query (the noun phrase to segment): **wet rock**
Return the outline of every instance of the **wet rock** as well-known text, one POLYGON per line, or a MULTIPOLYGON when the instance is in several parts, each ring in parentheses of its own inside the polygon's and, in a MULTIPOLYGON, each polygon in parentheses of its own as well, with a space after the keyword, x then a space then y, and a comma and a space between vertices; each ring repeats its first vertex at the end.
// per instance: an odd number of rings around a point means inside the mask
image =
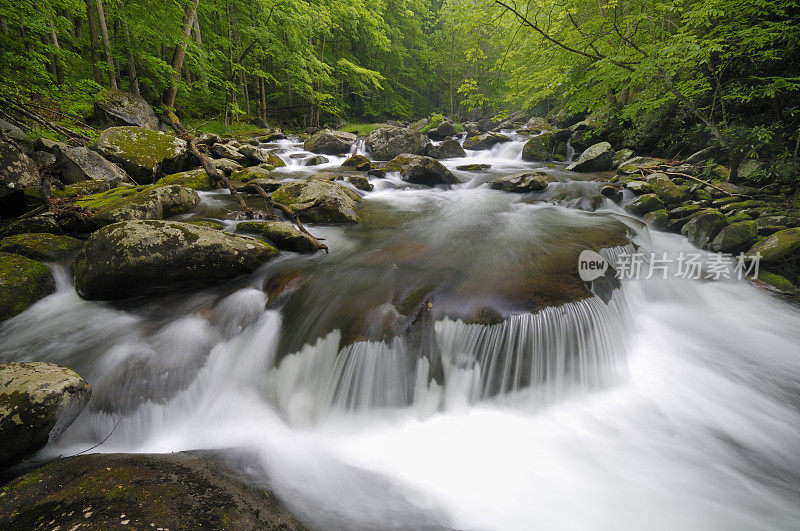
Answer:
POLYGON ((622 197, 622 191, 619 186, 616 186, 611 184, 607 184, 600 187, 600 194, 614 201, 619 201, 622 197))
POLYGON ((427 132, 428 137, 434 140, 443 140, 449 137, 456 135, 456 130, 454 125, 448 120, 446 120, 441 123, 434 129, 427 132))
POLYGON ((664 209, 664 202, 655 194, 651 193, 641 195, 635 198, 632 202, 625 206, 626 210, 632 213, 640 216, 656 210, 664 209))
POLYGON ((669 212, 670 217, 679 219, 688 217, 704 209, 702 206, 697 204, 693 204, 689 203, 672 209, 669 212))
POLYGON ((648 157, 636 156, 622 162, 617 168, 620 173, 627 174, 639 173, 641 169, 646 169, 661 166, 667 162, 662 159, 648 157))
POLYGON ((102 132, 97 142, 97 150, 108 160, 117 164, 139 184, 152 183, 158 176, 177 172, 187 169, 191 159, 187 149, 186 142, 171 134, 143 129, 139 127, 129 126, 125 127, 112 127, 102 132))
POLYGON ((647 182, 654 193, 667 205, 672 205, 681 202, 685 197, 685 193, 676 184, 672 182, 666 174, 660 173, 654 173, 647 178, 647 182))
POLYGON ((270 193, 278 189, 283 184, 275 178, 258 178, 256 179, 252 179, 241 185, 234 185, 234 187, 237 191, 254 194, 260 194, 260 192, 256 186, 257 186, 264 190, 265 192, 270 193))
POLYGON ((714 239, 727 224, 727 220, 723 214, 716 210, 705 210, 694 215, 690 220, 681 230, 681 234, 687 237, 692 244, 702 249, 708 248, 714 239))
POLYGON ((468 164, 464 165, 456 166, 456 169, 462 171, 479 172, 491 168, 491 164, 468 164))
POLYGON ((37 164, 14 143, 0 140, 0 210, 6 204, 14 200, 13 196, 17 196, 18 200, 22 202, 20 210, 25 210, 23 192, 24 188, 42 185, 37 164))
POLYGON ((746 252, 752 256, 758 252, 761 256, 760 264, 768 270, 792 280, 800 280, 800 228, 789 228, 775 233, 757 243, 746 252))
POLYGON ((551 159, 556 145, 560 142, 567 140, 571 134, 568 129, 558 130, 546 131, 539 135, 531 137, 523 147, 522 158, 527 161, 545 161, 551 159))
POLYGON ((212 155, 216 158, 223 158, 232 160, 243 164, 247 162, 248 157, 242 153, 237 148, 230 144, 217 143, 212 146, 211 151, 212 155))
POLYGON ((0 321, 4 321, 22 312, 32 304, 53 292, 55 288, 53 279, 49 270, 44 264, 17 254, 7 253, 0 253, 0 321))
POLYGON ((28 218, 23 218, 15 221, 8 225, 2 233, 2 236, 5 237, 17 234, 30 233, 44 233, 61 234, 63 231, 52 213, 46 213, 28 218))
POLYGON ((71 184, 86 180, 107 180, 112 187, 124 182, 131 182, 126 172, 116 165, 108 161, 99 154, 83 146, 71 147, 64 146, 58 149, 57 157, 61 171, 61 180, 66 184, 71 184))
POLYGON ((653 191, 649 184, 644 181, 635 180, 633 181, 628 181, 625 186, 636 194, 639 195, 652 193, 653 191))
POLYGON ((217 170, 223 173, 227 176, 238 170, 242 169, 242 165, 237 162, 230 159, 224 158, 218 159, 212 159, 213 164, 217 170))
POLYGON ((349 152, 352 145, 357 139, 355 134, 343 131, 339 131, 328 129, 324 129, 313 134, 309 139, 304 142, 304 149, 316 153, 335 155, 341 154, 349 152))
POLYGON ((754 283, 762 285, 783 294, 793 294, 797 292, 797 288, 793 284, 793 283, 784 277, 764 270, 759 270, 757 279, 754 283))
POLYGON ((0 527, 7 529, 162 529, 218 529, 301 530, 306 528, 287 511, 265 484, 256 489, 249 487, 234 478, 246 467, 243 463, 225 462, 226 457, 208 452, 181 453, 167 454, 94 454, 74 456, 49 463, 14 480, 4 488, 2 502, 5 510, 0 511, 0 527))
POLYGON ((363 191, 373 191, 374 187, 365 176, 361 175, 345 175, 345 180, 351 184, 356 188, 363 191))
POLYGON ((342 163, 342 167, 347 168, 352 168, 358 171, 369 171, 371 168, 371 164, 370 160, 366 157, 362 155, 353 155, 346 160, 342 163))
POLYGON ((97 227, 127 220, 162 219, 185 211, 201 201, 196 191, 177 185, 144 185, 142 186, 124 186, 84 197, 75 202, 76 206, 89 210, 90 214, 87 220, 90 226, 97 227))
POLYGON ((434 147, 428 152, 428 156, 437 159, 462 158, 467 156, 464 149, 458 141, 454 139, 448 139, 438 146, 434 147))
POLYGON ((160 221, 128 221, 109 225, 93 233, 75 260, 74 268, 76 289, 85 299, 108 300, 201 287, 244 274, 251 273, 263 263, 275 257, 278 253, 274 247, 258 239, 224 232, 188 223, 160 221))
POLYGON ((524 193, 541 191, 547 188, 548 184, 555 180, 544 172, 538 171, 532 172, 525 172, 501 177, 494 181, 490 186, 492 189, 510 192, 524 193))
POLYGON ((159 121, 152 108, 144 99, 133 94, 117 90, 105 89, 94 103, 94 113, 92 119, 98 125, 103 128, 117 126, 133 126, 156 131, 159 126, 159 121))
POLYGON ((644 214, 643 221, 651 228, 655 230, 664 230, 667 228, 669 221, 669 215, 665 209, 658 209, 644 214))
POLYGON ((384 126, 371 131, 366 140, 366 145, 376 160, 390 160, 402 154, 408 154, 421 155, 424 151, 428 143, 427 137, 421 133, 408 128, 391 126, 384 126))
POLYGON ((464 149, 477 150, 488 150, 498 143, 507 142, 511 140, 504 135, 497 133, 489 133, 485 133, 469 136, 464 140, 463 147, 464 149))
POLYGON ((361 219, 355 209, 361 198, 357 193, 336 183, 315 179, 293 181, 283 185, 272 193, 272 199, 289 207, 294 211, 300 211, 300 218, 304 221, 315 223, 359 223, 361 219))
MULTIPOLYGON (((7 465, 39 450, 49 442, 56 440, 81 412, 90 399, 92 389, 79 375, 70 369, 49 363, 0 363, 0 466, 7 465)), ((8 500, 3 496, 3 505, 8 500)))
POLYGON ((83 241, 67 236, 44 233, 24 233, 5 237, 0 240, 0 252, 18 254, 34 260, 54 261, 74 256, 83 245, 83 241))
POLYGON ((252 164, 258 165, 259 164, 265 164, 274 168, 283 167, 287 164, 278 156, 258 147, 249 145, 244 145, 239 147, 239 151, 246 156, 248 161, 252 164))
POLYGON ((734 253, 746 250, 755 242, 757 234, 757 227, 755 221, 743 221, 732 223, 724 227, 714 239, 711 244, 711 249, 717 252, 734 253))
POLYGON ((588 148, 582 153, 577 161, 569 165, 566 169, 570 171, 586 172, 611 170, 613 166, 613 162, 614 150, 608 142, 602 142, 593 145, 588 148))
POLYGON ((217 188, 212 182, 210 176, 202 168, 177 173, 166 176, 158 180, 154 185, 159 186, 176 185, 193 190, 211 190, 217 188))
POLYGON ((527 121, 525 125, 525 129, 532 132, 539 132, 546 131, 554 129, 554 128, 545 118, 537 117, 532 117, 527 121))
POLYGON ((615 152, 613 159, 612 165, 615 170, 625 161, 631 159, 634 155, 633 150, 624 148, 615 152))
POLYGON ((304 166, 314 166, 328 163, 329 159, 321 155, 318 155, 307 158, 302 161, 304 166))
POLYGON ((236 227, 236 232, 241 232, 260 235, 268 239, 277 247, 282 250, 304 253, 313 253, 320 249, 318 242, 312 237, 296 228, 292 223, 280 221, 270 221, 264 222, 252 221, 250 222, 241 222, 236 227))
POLYGON ((230 175, 230 180, 237 181, 245 183, 255 179, 273 179, 271 171, 268 170, 259 166, 251 166, 246 168, 236 171, 230 175))
POLYGON ((439 162, 431 157, 407 154, 402 154, 392 159, 387 165, 390 168, 400 172, 401 177, 404 181, 416 184, 431 186, 442 184, 454 184, 459 182, 455 176, 444 166, 439 162))

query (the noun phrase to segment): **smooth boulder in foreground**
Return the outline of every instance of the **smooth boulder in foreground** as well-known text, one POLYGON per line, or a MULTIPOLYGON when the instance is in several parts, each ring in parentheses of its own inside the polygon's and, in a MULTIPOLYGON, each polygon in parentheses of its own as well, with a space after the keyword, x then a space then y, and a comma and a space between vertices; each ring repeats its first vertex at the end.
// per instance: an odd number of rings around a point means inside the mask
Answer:
POLYGON ((85 299, 110 300, 207 286, 240 275, 250 273, 279 253, 274 247, 256 238, 227 233, 195 224, 164 221, 127 221, 109 225, 93 233, 76 259, 74 266, 76 289, 85 299))
POLYGON ((35 302, 54 292, 55 288, 54 281, 49 269, 42 263, 14 253, 0 252, 0 322, 10 318, 22 312, 35 302))
POLYGON ((79 375, 70 369, 49 363, 34 362, 0 364, 0 466, 7 465, 39 450, 49 442, 57 439, 81 412, 90 399, 92 389, 79 375))
POLYGON ((459 182, 457 178, 443 165, 438 161, 430 157, 410 154, 401 154, 390 161, 387 165, 388 169, 399 172, 403 180, 410 183, 431 186, 435 186, 441 184, 455 184, 459 182))
POLYGON ((607 171, 613 169, 614 150, 608 142, 600 142, 589 147, 581 154, 577 161, 569 165, 566 169, 570 171, 584 172, 601 171, 607 171))
POLYGON ((348 132, 324 129, 311 136, 304 144, 304 149, 311 152, 332 155, 337 155, 349 152, 352 145, 356 140, 356 135, 348 132))
POLYGON ((288 207, 299 214, 302 221, 313 223, 358 223, 362 221, 355 209, 361 198, 357 193, 337 183, 315 178, 304 180, 293 181, 281 186, 272 193, 272 199, 288 207))

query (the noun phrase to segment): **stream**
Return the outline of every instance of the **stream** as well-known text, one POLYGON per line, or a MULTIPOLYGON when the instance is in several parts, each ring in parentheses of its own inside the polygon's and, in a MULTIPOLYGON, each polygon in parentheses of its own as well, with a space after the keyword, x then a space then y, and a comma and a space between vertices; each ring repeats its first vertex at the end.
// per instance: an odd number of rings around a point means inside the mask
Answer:
MULTIPOLYGON (((625 279, 605 297, 573 298, 581 288, 574 253, 598 244, 610 258, 620 251, 620 230, 642 251, 668 254, 701 253, 679 235, 649 231, 620 205, 600 194, 600 176, 565 172, 563 166, 521 161, 523 137, 443 162, 463 182, 448 189, 409 185, 394 174, 369 179, 375 190, 363 193, 358 226, 307 226, 329 246, 331 254, 301 255, 287 252, 249 276, 203 290, 111 303, 84 301, 77 296, 67 264, 52 264, 58 290, 0 327, 0 361, 49 361, 73 368, 94 387, 91 403, 59 440, 39 453, 41 459, 77 453, 112 435, 94 451, 147 453, 220 448, 237 455, 244 480, 270 486, 294 513, 315 527, 358 529, 797 529, 800 525, 800 309, 773 294, 738 279, 696 280, 676 276, 625 279), (513 194, 488 188, 499 175, 542 168, 558 180, 539 193, 513 194), (455 169, 464 164, 491 164, 479 172, 455 169), (405 333, 396 332, 414 311, 419 313, 405 333)), ((337 171, 346 157, 328 156, 324 165, 303 166, 309 155, 296 137, 263 146, 288 162, 273 173, 280 179, 303 178, 320 171, 337 171)), ((233 231, 237 204, 226 191, 201 192, 202 203, 177 219, 216 219, 233 231)))

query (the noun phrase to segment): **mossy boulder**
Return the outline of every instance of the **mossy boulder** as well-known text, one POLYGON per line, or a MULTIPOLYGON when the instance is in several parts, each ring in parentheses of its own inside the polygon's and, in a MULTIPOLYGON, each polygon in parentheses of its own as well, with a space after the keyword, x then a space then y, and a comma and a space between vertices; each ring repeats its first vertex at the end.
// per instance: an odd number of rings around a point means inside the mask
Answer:
POLYGON ((94 112, 91 120, 102 127, 123 126, 133 126, 153 130, 158 130, 159 121, 152 108, 143 98, 137 95, 119 90, 103 89, 98 95, 94 103, 94 112))
POLYGON ((649 184, 647 182, 638 180, 632 180, 634 181, 629 181, 624 185, 636 194, 638 195, 652 193, 653 191, 649 184))
POLYGON ((750 257, 760 253, 760 264, 768 270, 794 281, 800 277, 800 228, 789 228, 775 233, 757 243, 746 252, 750 257))
POLYGON ((387 168, 399 172, 402 179, 407 182, 429 186, 435 186, 441 184, 455 184, 459 182, 457 178, 443 165, 438 161, 430 157, 410 154, 402 154, 397 156, 387 163, 387 168))
POLYGON ((752 246, 756 239, 757 235, 757 227, 755 221, 742 221, 729 224, 724 227, 714 239, 711 244, 711 249, 717 252, 735 253, 746 250, 752 246))
POLYGON ((724 215, 717 210, 705 210, 694 214, 691 218, 682 228, 681 233, 688 238, 693 245, 702 249, 708 249, 714 239, 728 223, 724 215))
POLYGON ((653 211, 663 209, 665 206, 663 202, 656 194, 651 193, 641 195, 635 198, 632 202, 624 207, 627 211, 640 216, 653 211))
MULTIPOLYGON (((49 363, 0 363, 0 466, 7 465, 39 450, 49 442, 56 440, 75 419, 89 401, 92 389, 79 375, 70 369, 49 363)), ((5 498, 0 503, 5 504, 5 498)))
POLYGON ((555 180, 545 172, 537 171, 533 172, 525 172, 501 177, 491 183, 490 188, 497 190, 521 193, 535 192, 543 190, 547 187, 549 183, 555 180))
POLYGON ((655 230, 664 230, 667 228, 669 221, 669 215, 666 209, 658 209, 644 214, 643 219, 647 226, 655 230))
POLYGON ((0 253, 0 321, 4 321, 22 312, 35 302, 54 292, 55 287, 53 278, 49 270, 44 264, 17 254, 9 253, 0 253))
POLYGON ((211 153, 214 158, 220 158, 229 159, 241 163, 247 162, 248 157, 240 152, 240 150, 231 144, 216 143, 211 148, 211 153))
POLYGON ((141 186, 125 186, 112 189, 108 191, 84 197, 75 202, 75 205, 90 211, 89 222, 92 226, 97 227, 126 220, 145 219, 160 219, 186 211, 201 200, 196 191, 177 185, 143 185, 141 186))
POLYGON ((155 184, 158 186, 175 185, 194 190, 211 190, 218 187, 212 182, 211 178, 203 168, 168 175, 158 180, 155 184))
POLYGON ((246 161, 254 165, 262 164, 276 168, 286 166, 286 163, 280 157, 261 148, 249 145, 243 145, 238 148, 239 152, 247 157, 246 161))
POLYGON ((242 530, 247 529, 292 531, 306 529, 281 504, 275 494, 263 488, 255 489, 235 480, 235 465, 209 452, 166 454, 97 454, 79 455, 54 461, 18 477, 1 489, 0 529, 188 529, 242 530))
POLYGON ((617 150, 614 155, 612 164, 615 169, 619 167, 623 162, 630 159, 634 157, 635 154, 633 150, 625 148, 617 150))
POLYGON ((653 192, 667 205, 673 205, 679 203, 685 198, 685 194, 666 174, 660 173, 655 173, 648 177, 647 182, 653 192))
POLYGON ((277 247, 283 250, 304 253, 312 253, 320 249, 318 242, 312 237, 296 228, 292 223, 279 221, 269 221, 265 222, 253 221, 248 222, 241 222, 236 227, 236 232, 241 232, 261 235, 271 241, 277 247))
POLYGON ((343 179, 345 180, 356 188, 363 191, 373 191, 374 187, 365 176, 361 175, 348 175, 343 179))
POLYGON ((352 145, 356 141, 357 137, 355 134, 347 132, 328 129, 324 129, 313 134, 309 139, 304 142, 304 149, 316 153, 334 155, 348 153, 352 145))
POLYGON ((473 164, 468 164, 457 166, 456 169, 462 171, 476 172, 480 172, 485 170, 491 168, 491 164, 481 164, 475 163, 473 164))
POLYGON ((366 140, 366 145, 376 160, 388 161, 402 154, 410 154, 419 155, 423 154, 428 143, 428 138, 420 132, 406 127, 388 126, 382 126, 370 132, 366 140))
POLYGON ((87 180, 95 180, 106 181, 113 187, 125 182, 130 182, 129 175, 118 166, 107 160, 97 153, 83 146, 69 147, 64 145, 57 148, 57 158, 61 173, 61 182, 72 184, 87 180))
POLYGON ((18 254, 36 260, 54 261, 73 256, 83 247, 83 241, 68 236, 45 233, 25 233, 1 238, 0 243, 0 252, 18 254))
POLYGON ((50 212, 26 218, 19 219, 9 224, 2 232, 2 236, 5 237, 17 234, 32 233, 45 233, 60 234, 64 232, 53 214, 50 212))
POLYGON ((584 172, 603 171, 612 170, 613 164, 614 151, 609 142, 601 142, 590 146, 581 154, 577 161, 569 165, 566 169, 570 171, 584 172))
POLYGON ((315 179, 294 181, 284 184, 272 193, 272 199, 298 212, 302 220, 313 223, 358 223, 362 220, 356 211, 357 204, 361 201, 361 197, 355 192, 337 183, 315 179))
POLYGON ((643 169, 647 169, 657 167, 665 164, 667 162, 662 159, 640 156, 636 156, 620 163, 617 169, 620 173, 627 174, 639 173, 643 169))
POLYGON ((523 160, 530 161, 544 161, 552 159, 554 149, 557 143, 561 141, 565 135, 567 139, 571 133, 569 130, 557 130, 553 131, 545 131, 538 135, 532 137, 524 144, 522 154, 523 160), (560 131, 565 131, 565 133, 559 134, 560 131))
POLYGON ((346 159, 342 164, 342 168, 352 168, 358 171, 369 171, 371 168, 371 161, 366 157, 362 155, 354 155, 346 159))
POLYGON ((427 155, 435 159, 461 158, 466 157, 466 153, 458 140, 452 139, 447 139, 438 146, 433 147, 428 151, 427 155))
POLYGON ((272 179, 272 172, 259 166, 251 166, 234 172, 230 176, 231 181, 237 181, 245 183, 255 179, 272 179))
POLYGON ((106 226, 92 234, 75 260, 74 268, 76 288, 83 297, 89 299, 109 300, 135 296, 169 292, 209 285, 240 275, 250 273, 279 253, 275 248, 259 239, 233 234, 188 223, 157 221, 127 221, 106 226))
POLYGON ((190 221, 186 221, 185 223, 196 225, 216 230, 223 230, 225 226, 221 222, 213 220, 192 220, 190 221))
POLYGON ((434 140, 443 140, 449 137, 456 135, 457 132, 455 127, 450 120, 443 120, 438 126, 427 131, 427 135, 434 140))
POLYGON ((793 283, 784 277, 764 270, 760 270, 757 277, 758 281, 781 293, 790 294, 795 293, 797 290, 793 283))
POLYGON ((66 185, 64 189, 60 189, 56 187, 51 188, 51 196, 59 198, 64 197, 74 198, 98 193, 110 190, 116 186, 111 181, 103 180, 86 180, 77 183, 66 185))
POLYGON ((486 150, 490 149, 497 144, 510 141, 510 139, 504 135, 498 133, 488 132, 469 136, 464 140, 463 147, 464 149, 475 150, 486 150))
POLYGON ((185 170, 192 159, 187 150, 186 142, 168 133, 148 130, 138 127, 126 126, 124 127, 112 127, 102 132, 95 147, 104 157, 120 166, 138 183, 152 183, 158 176, 170 174, 185 170))

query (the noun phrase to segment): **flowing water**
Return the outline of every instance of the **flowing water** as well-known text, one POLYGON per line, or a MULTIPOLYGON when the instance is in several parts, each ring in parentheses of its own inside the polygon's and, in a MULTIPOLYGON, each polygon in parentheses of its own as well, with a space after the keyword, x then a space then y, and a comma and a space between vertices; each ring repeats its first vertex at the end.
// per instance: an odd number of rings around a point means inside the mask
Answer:
MULTIPOLYGON (((611 257, 630 246, 674 255, 693 249, 681 236, 649 232, 601 194, 596 179, 521 161, 521 139, 460 159, 444 161, 464 183, 445 190, 410 186, 394 175, 371 180, 376 190, 364 194, 362 225, 347 227, 310 226, 331 248, 330 255, 284 255, 252 275, 209 289, 114 304, 84 301, 77 296, 67 266, 53 264, 58 290, 0 328, 0 360, 44 360, 73 367, 94 386, 91 404, 58 442, 43 449, 39 459, 79 452, 112 434, 97 452, 162 452, 206 448, 242 452, 242 475, 255 484, 268 483, 294 512, 315 527, 361 529, 797 529, 800 525, 800 311, 793 305, 739 280, 699 281, 674 277, 626 280, 589 299, 577 275, 577 253, 590 247, 611 257), (487 185, 500 174, 543 168, 559 180, 539 194, 518 195, 492 191, 487 185), (457 171, 456 166, 472 162, 493 165, 483 172, 457 171)), ((290 163, 275 173, 284 180, 340 166, 343 156, 313 168, 299 163, 308 156, 296 140, 265 145, 290 163)), ((236 203, 224 192, 211 192, 187 217, 220 218, 231 231, 236 203)))

